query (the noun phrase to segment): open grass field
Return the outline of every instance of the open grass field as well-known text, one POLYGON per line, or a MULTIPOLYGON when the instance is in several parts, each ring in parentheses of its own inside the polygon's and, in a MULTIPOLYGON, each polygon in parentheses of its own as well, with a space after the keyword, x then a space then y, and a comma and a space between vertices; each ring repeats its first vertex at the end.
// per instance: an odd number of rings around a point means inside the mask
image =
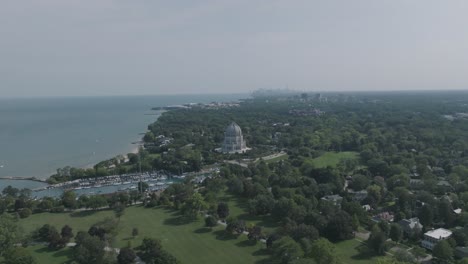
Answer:
POLYGON ((338 165, 340 161, 340 160, 347 159, 357 159, 358 157, 358 153, 354 152, 326 152, 326 153, 312 160, 313 165, 317 168, 324 168, 328 166, 334 167, 338 165))
POLYGON ((37 263, 58 264, 62 264, 68 262, 70 258, 69 257, 71 254, 71 248, 67 248, 57 251, 53 251, 48 249, 47 247, 39 245, 35 245, 37 246, 31 246, 27 248, 33 257, 36 259, 37 263))
POLYGON ((340 256, 341 260, 348 264, 375 264, 377 260, 382 257, 376 256, 368 251, 362 243, 354 239, 343 241, 335 244, 337 254, 340 256), (358 249, 363 248, 362 252, 358 249))
MULTIPOLYGON (((156 238, 161 240, 165 248, 183 263, 199 263, 203 264, 218 263, 259 263, 268 257, 261 242, 253 246, 244 234, 237 238, 232 236, 225 236, 224 227, 220 226, 212 230, 204 227, 204 221, 200 220, 195 222, 186 223, 180 221, 178 212, 159 208, 145 208, 138 206, 133 206, 127 208, 119 223, 119 233, 116 238, 114 247, 124 247, 130 242, 133 247, 139 245, 145 236, 156 238), (138 227, 140 235, 134 239, 130 236, 133 227, 138 227)), ((109 216, 113 216, 113 211, 109 211, 53 214, 49 213, 35 214, 28 218, 20 221, 25 231, 29 232, 47 223, 60 228, 66 224, 70 225, 75 233, 80 230, 87 231, 91 225, 109 216)), ((40 263, 60 263, 67 258, 67 252, 49 252, 42 247, 30 247, 33 253, 40 263), (56 258, 57 254, 61 258, 56 258)))
POLYGON ((247 225, 251 224, 258 225, 262 227, 265 234, 273 233, 276 228, 281 224, 273 220, 271 216, 251 216, 248 212, 248 199, 239 198, 227 193, 221 195, 219 200, 226 202, 229 206, 230 212, 230 216, 234 216, 245 221, 247 225))

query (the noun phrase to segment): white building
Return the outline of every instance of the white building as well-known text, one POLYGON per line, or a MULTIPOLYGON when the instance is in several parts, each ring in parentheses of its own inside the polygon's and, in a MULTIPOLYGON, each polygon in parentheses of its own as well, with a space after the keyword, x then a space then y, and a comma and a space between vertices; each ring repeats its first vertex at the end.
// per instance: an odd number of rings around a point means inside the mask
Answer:
POLYGON ((242 131, 240 127, 234 122, 232 122, 226 129, 224 135, 225 136, 221 150, 224 153, 243 153, 245 152, 250 149, 246 147, 246 142, 244 141, 242 131))
POLYGON ((433 250, 433 249, 438 242, 448 239, 452 234, 453 233, 449 230, 441 228, 438 229, 429 231, 424 234, 424 238, 421 243, 422 247, 427 248, 425 249, 433 250))

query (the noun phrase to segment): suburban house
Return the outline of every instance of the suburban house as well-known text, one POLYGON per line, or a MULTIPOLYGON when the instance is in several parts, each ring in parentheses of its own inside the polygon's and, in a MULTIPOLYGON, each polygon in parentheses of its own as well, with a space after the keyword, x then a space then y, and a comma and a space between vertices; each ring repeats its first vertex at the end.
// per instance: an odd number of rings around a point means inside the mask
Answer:
POLYGON ((427 249, 432 250, 438 242, 448 239, 452 234, 452 232, 448 230, 443 228, 439 228, 439 229, 429 231, 424 234, 424 238, 421 243, 421 246, 427 249))
POLYGON ((407 219, 403 219, 398 222, 398 223, 402 228, 403 231, 405 235, 409 237, 414 235, 414 234, 422 231, 423 225, 419 223, 419 218, 415 217, 413 218, 407 219))
POLYGON ((390 212, 383 212, 378 214, 374 216, 373 215, 372 221, 377 222, 383 222, 381 221, 389 222, 393 222, 394 220, 394 214, 390 212))

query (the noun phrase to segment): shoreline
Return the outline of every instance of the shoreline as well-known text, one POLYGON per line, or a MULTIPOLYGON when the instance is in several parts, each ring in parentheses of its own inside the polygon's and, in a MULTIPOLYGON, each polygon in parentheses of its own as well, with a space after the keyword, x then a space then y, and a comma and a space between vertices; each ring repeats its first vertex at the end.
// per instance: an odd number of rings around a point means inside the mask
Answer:
MULTIPOLYGON (((39 178, 35 176, 0 176, 0 181, 4 180, 27 181, 32 181, 36 182, 47 183, 48 185, 47 180, 56 172, 53 172, 48 174, 44 177, 39 178)), ((129 151, 126 151, 124 155, 122 152, 113 155, 110 159, 111 159, 117 156, 121 155, 124 157, 125 161, 128 161, 128 154, 132 153, 133 154, 138 154, 141 146, 134 143, 129 144, 132 146, 129 151)), ((103 160, 96 162, 91 163, 81 166, 76 166, 76 168, 87 169, 93 168, 95 165, 103 161, 107 160, 109 159, 103 159, 103 160)), ((157 112, 153 115, 158 115, 158 117, 153 122, 153 123, 158 121, 159 117, 166 111, 154 111, 157 112)), ((142 135, 136 142, 141 141, 142 141, 143 137, 142 135)), ((135 142, 134 140, 130 140, 130 142, 135 142)))
POLYGON ((47 183, 47 179, 39 179, 34 177, 30 177, 12 176, 2 176, 1 175, 0 180, 7 180, 24 181, 32 181, 44 183, 47 183))

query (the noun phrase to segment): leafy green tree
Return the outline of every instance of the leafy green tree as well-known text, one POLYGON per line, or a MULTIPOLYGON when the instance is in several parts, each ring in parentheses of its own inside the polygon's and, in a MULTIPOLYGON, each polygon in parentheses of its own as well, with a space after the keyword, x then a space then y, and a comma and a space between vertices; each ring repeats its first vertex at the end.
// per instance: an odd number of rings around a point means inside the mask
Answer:
POLYGON ((391 240, 397 243, 402 239, 403 234, 401 226, 399 224, 393 223, 392 225, 391 223, 390 229, 389 236, 391 240))
POLYGON ((428 205, 424 205, 421 209, 421 210, 418 216, 422 225, 427 228, 431 226, 432 226, 434 215, 432 208, 428 205))
POLYGON ((108 206, 107 205, 107 201, 105 197, 100 195, 93 195, 95 196, 91 196, 87 202, 86 207, 91 209, 96 210, 100 208, 108 206))
POLYGON ((312 243, 310 250, 307 256, 307 257, 312 258, 316 261, 317 264, 338 264, 342 263, 339 258, 336 252, 335 247, 331 242, 324 238, 320 238, 312 243))
POLYGON ((138 228, 134 227, 132 230, 132 236, 134 237, 138 236, 139 232, 138 228))
POLYGON ((124 204, 119 202, 117 202, 117 203, 114 207, 114 212, 115 216, 119 219, 119 222, 122 215, 123 216, 125 212, 125 208, 126 208, 124 204))
POLYGON ((76 198, 76 194, 72 191, 65 191, 62 196, 62 204, 66 207, 64 208, 72 209, 76 208, 77 203, 76 198))
POLYGON ((160 241, 156 239, 148 238, 144 238, 141 245, 137 249, 139 250, 138 254, 142 260, 149 264, 175 264, 179 263, 177 259, 163 249, 160 241))
POLYGON ((215 227, 218 223, 218 221, 216 217, 210 215, 205 218, 205 226, 208 227, 215 227))
POLYGON ((261 239, 263 235, 262 232, 262 228, 260 226, 256 225, 255 226, 249 227, 248 230, 248 239, 255 242, 261 239))
POLYGON ((96 236, 92 236, 87 233, 79 231, 74 241, 78 244, 73 248, 72 256, 75 261, 80 264, 98 263, 102 263, 105 255, 105 242, 100 239, 100 238, 96 236))
POLYGON ((326 234, 327 238, 333 241, 338 241, 352 238, 353 236, 352 217, 347 213, 343 211, 339 211, 339 212, 331 216, 331 218, 328 223, 326 229, 326 234))
POLYGON ((0 263, 5 264, 36 264, 37 262, 30 254, 25 248, 20 247, 16 247, 8 250, 4 255, 4 261, 0 263))
POLYGON ((24 209, 21 209, 18 213, 20 217, 21 218, 25 218, 29 217, 32 213, 31 209, 27 208, 22 208, 24 209))
POLYGON ((454 253, 453 249, 450 245, 447 240, 442 240, 436 244, 433 250, 433 256, 439 259, 443 260, 447 260, 449 261, 453 259, 454 253))
POLYGON ((271 213, 272 210, 274 206, 275 201, 274 198, 269 195, 258 195, 257 197, 252 200, 249 201, 249 206, 248 204, 249 209, 249 213, 253 215, 265 215, 271 213))
POLYGON ((246 225, 244 220, 234 219, 232 220, 227 221, 226 232, 230 233, 230 234, 234 233, 239 234, 243 233, 246 229, 246 225))
POLYGON ((0 217, 0 257, 5 255, 6 252, 14 247, 15 244, 20 242, 21 238, 21 233, 19 228, 15 220, 12 216, 3 213, 0 217))
POLYGON ((353 214, 352 221, 352 226, 354 231, 357 231, 360 225, 360 222, 358 216, 355 214, 353 214))
POLYGON ((17 197, 19 193, 19 189, 16 188, 11 186, 12 185, 9 185, 3 189, 2 192, 3 195, 13 197, 17 197))
POLYGON ((220 219, 226 219, 229 215, 229 207, 227 203, 221 202, 220 202, 217 207, 217 214, 220 219))
POLYGON ((380 255, 384 255, 386 250, 386 246, 385 243, 387 239, 386 235, 378 226, 374 226, 370 235, 369 239, 367 240, 367 244, 369 248, 370 248, 376 253, 380 255))
POLYGON ((272 262, 274 263, 283 264, 287 264, 302 257, 303 257, 304 253, 300 245, 295 241, 289 237, 283 237, 273 243, 272 248, 272 255, 273 253, 272 262))
POLYGON ((203 197, 200 193, 196 192, 186 201, 182 210, 184 215, 190 218, 191 219, 196 219, 202 210, 204 210, 208 207, 203 197))
POLYGON ((369 182, 370 182, 368 177, 361 174, 355 174, 352 179, 352 183, 350 187, 355 191, 359 191, 363 190, 369 186, 369 182))
POLYGON ((130 264, 135 263, 136 255, 134 251, 130 248, 128 247, 124 247, 126 248, 121 248, 119 253, 117 257, 118 263, 119 264, 130 264))
POLYGON ((61 230, 61 234, 62 238, 67 238, 68 240, 74 237, 73 231, 71 227, 67 225, 66 225, 64 226, 63 226, 61 230))

